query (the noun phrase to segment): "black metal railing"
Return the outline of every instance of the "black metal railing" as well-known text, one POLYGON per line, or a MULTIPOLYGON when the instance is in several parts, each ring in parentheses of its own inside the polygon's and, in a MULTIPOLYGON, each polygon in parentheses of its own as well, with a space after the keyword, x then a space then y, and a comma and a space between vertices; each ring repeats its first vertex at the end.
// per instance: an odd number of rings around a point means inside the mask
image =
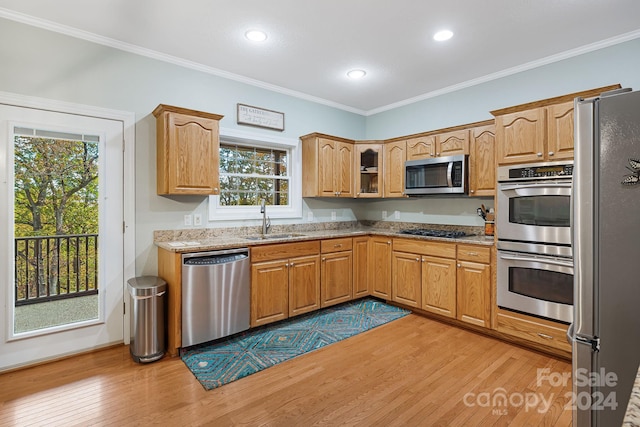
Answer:
POLYGON ((98 293, 98 234, 79 234, 73 235, 22 237, 15 238, 15 302, 16 306, 94 294, 98 293))

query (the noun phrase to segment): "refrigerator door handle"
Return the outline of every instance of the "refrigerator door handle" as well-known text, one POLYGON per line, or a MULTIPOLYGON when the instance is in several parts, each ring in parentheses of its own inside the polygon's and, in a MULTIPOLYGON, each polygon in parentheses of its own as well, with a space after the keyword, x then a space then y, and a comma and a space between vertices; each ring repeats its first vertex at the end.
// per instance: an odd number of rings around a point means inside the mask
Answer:
POLYGON ((575 338, 574 335, 574 325, 575 324, 571 323, 568 328, 566 333, 566 337, 567 341, 569 344, 573 344, 575 338))
POLYGON ((579 344, 582 344, 590 346, 592 351, 595 352, 599 352, 600 348, 600 339, 596 337, 585 337, 577 335, 575 337, 575 342, 579 344))

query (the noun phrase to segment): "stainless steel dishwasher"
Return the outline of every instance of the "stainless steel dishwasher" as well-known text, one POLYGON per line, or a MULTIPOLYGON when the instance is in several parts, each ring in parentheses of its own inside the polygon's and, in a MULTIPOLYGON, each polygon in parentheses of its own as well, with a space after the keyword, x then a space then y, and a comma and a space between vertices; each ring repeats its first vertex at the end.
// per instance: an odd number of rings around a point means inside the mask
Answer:
POLYGON ((236 249, 208 252, 182 254, 182 347, 186 347, 220 338, 249 329, 250 321, 250 267, 249 248, 236 249))

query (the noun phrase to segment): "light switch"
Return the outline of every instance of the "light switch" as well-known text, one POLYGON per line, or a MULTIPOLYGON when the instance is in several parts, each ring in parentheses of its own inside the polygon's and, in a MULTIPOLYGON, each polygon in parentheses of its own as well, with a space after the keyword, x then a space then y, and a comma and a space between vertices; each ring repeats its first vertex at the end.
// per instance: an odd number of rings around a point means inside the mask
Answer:
POLYGON ((186 214, 188 215, 184 215, 184 225, 187 226, 191 226, 192 224, 192 215, 186 214))

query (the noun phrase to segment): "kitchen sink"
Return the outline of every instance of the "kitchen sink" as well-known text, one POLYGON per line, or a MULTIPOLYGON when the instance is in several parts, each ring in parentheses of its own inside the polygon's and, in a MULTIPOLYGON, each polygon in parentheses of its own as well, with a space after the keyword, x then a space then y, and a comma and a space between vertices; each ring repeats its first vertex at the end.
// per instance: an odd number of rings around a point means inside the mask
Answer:
POLYGON ((290 233, 286 233, 288 234, 270 234, 262 235, 248 236, 244 237, 245 239, 252 240, 261 240, 280 239, 284 239, 304 236, 304 234, 290 233))

